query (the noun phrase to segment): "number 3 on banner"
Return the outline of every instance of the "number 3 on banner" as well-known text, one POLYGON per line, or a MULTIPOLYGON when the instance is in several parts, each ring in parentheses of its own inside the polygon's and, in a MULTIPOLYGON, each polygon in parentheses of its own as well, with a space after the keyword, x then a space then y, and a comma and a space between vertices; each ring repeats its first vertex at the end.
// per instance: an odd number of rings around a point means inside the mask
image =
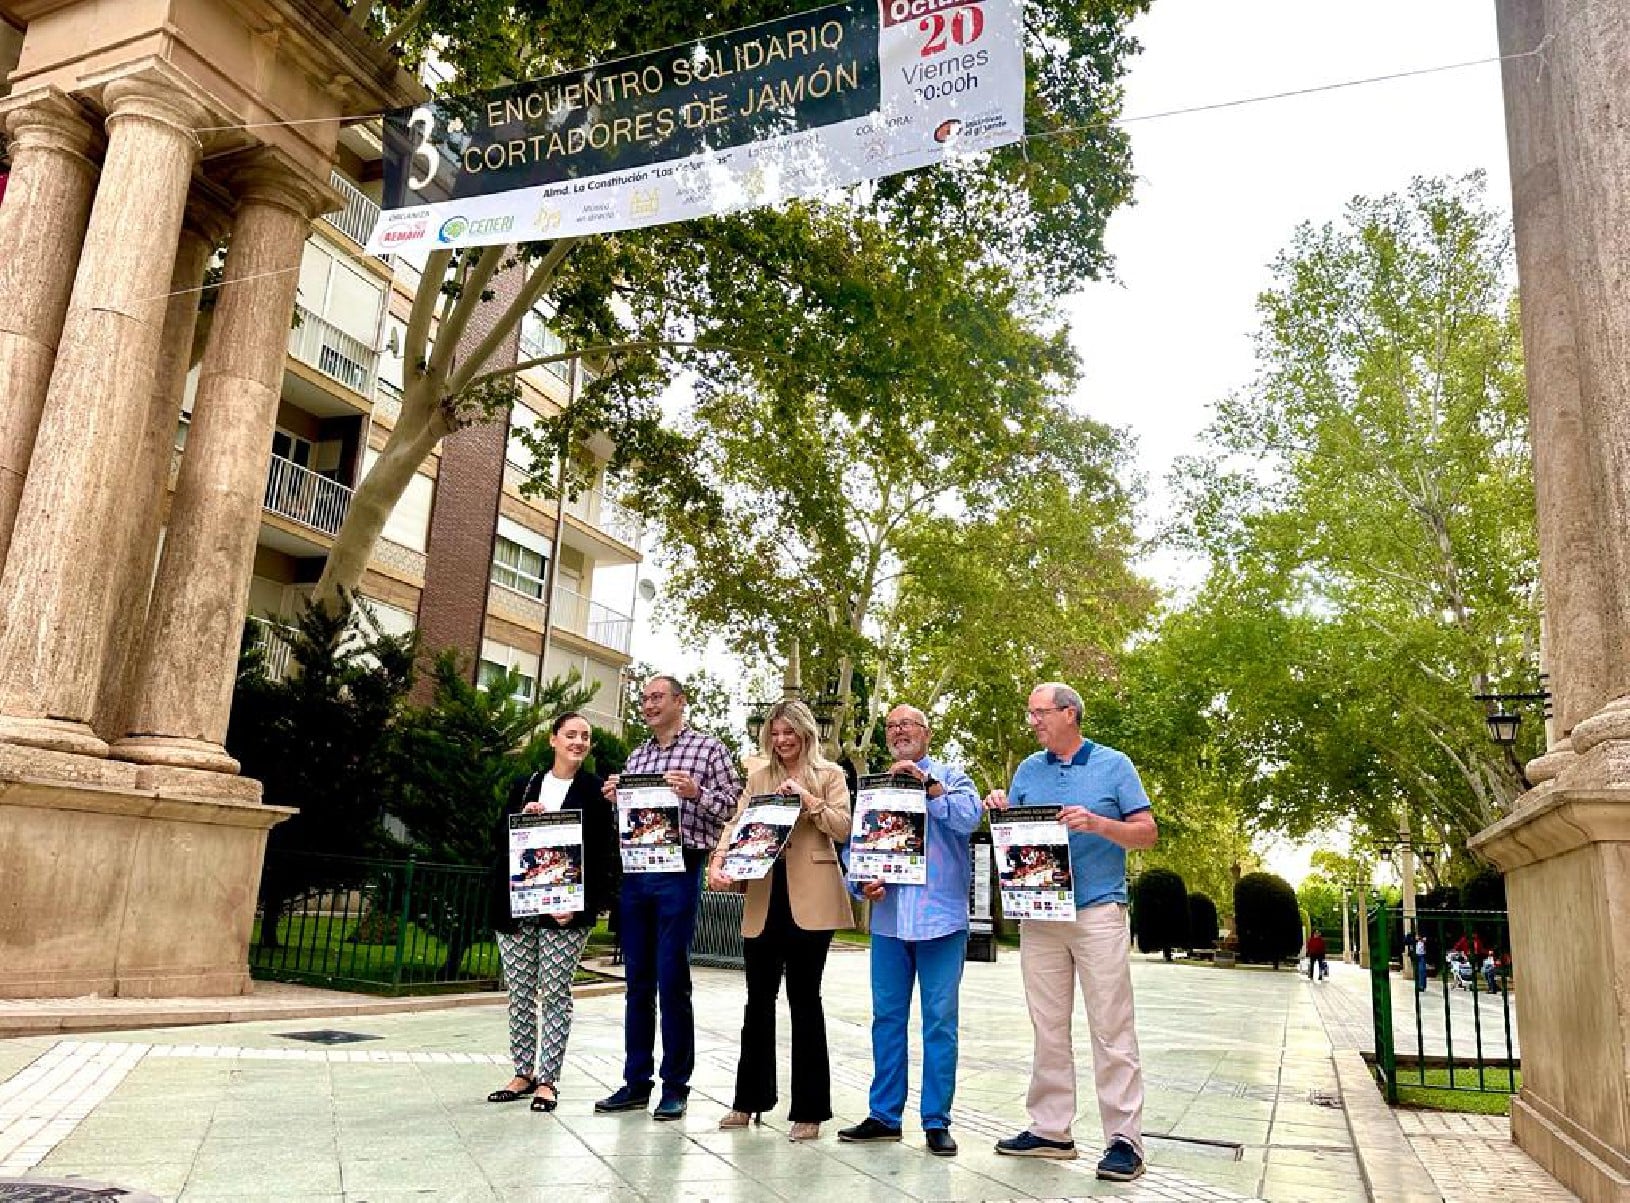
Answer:
POLYGON ((420 135, 412 150, 410 160, 413 166, 407 182, 408 190, 416 192, 428 185, 435 177, 439 164, 439 159, 431 141, 435 126, 435 117, 428 107, 421 107, 414 110, 410 116, 408 126, 420 135), (419 174, 419 166, 422 162, 423 175, 419 174))
POLYGON ((920 52, 920 57, 929 57, 944 52, 950 45, 965 46, 977 41, 983 32, 985 21, 982 9, 976 5, 957 8, 948 19, 943 13, 934 13, 919 22, 919 30, 929 35, 920 52))

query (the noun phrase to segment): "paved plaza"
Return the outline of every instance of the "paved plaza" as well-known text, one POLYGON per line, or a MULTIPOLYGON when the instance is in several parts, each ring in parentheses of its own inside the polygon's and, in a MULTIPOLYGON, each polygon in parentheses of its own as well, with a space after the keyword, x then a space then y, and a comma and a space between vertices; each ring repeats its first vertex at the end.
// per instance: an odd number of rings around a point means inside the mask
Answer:
MULTIPOLYGON (((715 1125, 729 1102, 742 997, 739 973, 697 969, 699 1060, 690 1113, 680 1124, 658 1125, 643 1115, 596 1116, 591 1107, 620 1077, 621 996, 580 999, 559 1110, 553 1117, 483 1101, 507 1076, 505 1018, 498 1004, 432 1012, 157 1029, 88 1037, 39 1036, 0 1040, 0 1177, 77 1175, 183 1200, 654 1200, 792 1200, 835 1195, 861 1201, 1116 1198, 1136 1200, 1358 1200, 1366 1198, 1315 993, 1325 990, 1288 971, 1224 970, 1136 958, 1133 969, 1148 1090, 1149 1174, 1131 1186, 1097 1182, 1092 1168, 1102 1141, 1091 1099, 1084 1021, 1076 1016, 1086 1114, 1075 1133, 1084 1155, 1076 1163, 999 1158, 991 1144, 1023 1126, 1030 1039, 1015 951, 1004 950, 999 964, 969 964, 963 991, 961 1076, 953 1130, 963 1149, 955 1160, 930 1158, 910 1117, 902 1145, 852 1146, 836 1141, 836 1128, 863 1118, 869 1074, 867 956, 847 947, 833 953, 825 980, 838 1118, 811 1146, 786 1141, 784 1111, 757 1130, 720 1134, 715 1125), (376 1038, 327 1046, 289 1039, 287 1033, 333 1029, 376 1038)), ((1499 1121, 1476 1128, 1480 1161, 1500 1152, 1499 1121)), ((1360 983, 1351 970, 1329 983, 1345 995, 1360 983)))

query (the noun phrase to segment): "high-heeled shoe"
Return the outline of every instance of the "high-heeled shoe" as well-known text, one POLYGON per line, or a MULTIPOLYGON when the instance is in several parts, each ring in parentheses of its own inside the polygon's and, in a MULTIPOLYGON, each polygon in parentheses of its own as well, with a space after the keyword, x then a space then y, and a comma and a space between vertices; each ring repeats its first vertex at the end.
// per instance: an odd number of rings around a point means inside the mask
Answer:
POLYGON ((788 1134, 789 1141, 796 1142, 814 1141, 819 1139, 820 1133, 820 1124, 816 1122, 796 1122, 791 1125, 788 1134))
POLYGON ((752 1125, 762 1125, 762 1113, 749 1113, 732 1109, 719 1122, 719 1130, 735 1130, 744 1129, 752 1125))

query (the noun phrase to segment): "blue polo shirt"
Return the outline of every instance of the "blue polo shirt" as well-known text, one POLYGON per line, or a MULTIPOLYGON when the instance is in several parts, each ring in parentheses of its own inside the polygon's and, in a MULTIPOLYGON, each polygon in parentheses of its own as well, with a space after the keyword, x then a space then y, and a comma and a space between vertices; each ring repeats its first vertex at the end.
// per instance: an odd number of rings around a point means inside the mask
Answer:
MULTIPOLYGON (((1020 764, 1008 793, 1012 805, 1080 806, 1107 818, 1121 820, 1152 807, 1131 759, 1116 749, 1086 741, 1067 762, 1048 751, 1035 752, 1020 764)), ((1105 903, 1127 903, 1126 850, 1101 836, 1071 831, 1069 835, 1075 904, 1078 909, 1105 903)))

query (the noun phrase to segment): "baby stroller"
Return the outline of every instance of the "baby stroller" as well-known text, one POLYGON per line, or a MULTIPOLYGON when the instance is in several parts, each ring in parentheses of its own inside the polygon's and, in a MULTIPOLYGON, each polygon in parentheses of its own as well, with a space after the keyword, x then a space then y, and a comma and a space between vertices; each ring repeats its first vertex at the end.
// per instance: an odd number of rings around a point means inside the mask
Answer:
POLYGON ((1467 955, 1459 951, 1450 951, 1446 956, 1447 964, 1452 976, 1452 983, 1456 988, 1469 990, 1473 988, 1475 968, 1467 955))

